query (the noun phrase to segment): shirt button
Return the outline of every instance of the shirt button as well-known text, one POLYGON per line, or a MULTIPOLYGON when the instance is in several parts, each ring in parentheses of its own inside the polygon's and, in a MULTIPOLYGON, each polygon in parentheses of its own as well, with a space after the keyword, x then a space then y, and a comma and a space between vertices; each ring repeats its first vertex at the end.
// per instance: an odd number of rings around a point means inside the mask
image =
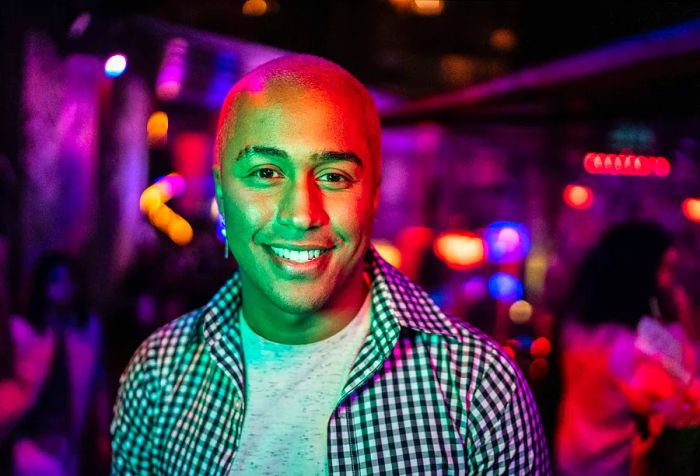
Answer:
POLYGON ((240 410, 241 404, 241 400, 237 399, 236 399, 234 403, 234 409, 236 410, 240 410))

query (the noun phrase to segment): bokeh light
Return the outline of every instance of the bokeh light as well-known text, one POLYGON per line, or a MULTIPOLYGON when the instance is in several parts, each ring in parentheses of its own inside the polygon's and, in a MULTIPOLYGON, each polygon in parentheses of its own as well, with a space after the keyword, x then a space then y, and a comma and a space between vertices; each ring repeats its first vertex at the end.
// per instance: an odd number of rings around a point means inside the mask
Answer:
POLYGON ((489 279, 488 286, 489 294, 495 299, 502 301, 509 302, 516 301, 522 298, 523 294, 523 286, 519 279, 509 274, 501 272, 497 272, 489 279))
POLYGON ((547 360, 543 358, 536 358, 530 364, 528 368, 528 375, 531 380, 540 380, 546 376, 549 370, 549 364, 547 360))
POLYGON ((164 147, 167 143, 167 138, 169 123, 168 117, 166 113, 162 111, 156 111, 152 113, 147 122, 147 136, 148 142, 151 147, 164 147))
POLYGON ((478 236, 472 233, 464 232, 446 232, 438 236, 434 243, 433 248, 435 255, 453 269, 460 270, 468 269, 482 264, 486 256, 486 252, 484 241, 478 236))
POLYGON ((464 55, 453 54, 449 54, 443 56, 440 60, 440 76, 444 83, 450 86, 462 86, 473 81, 476 70, 476 62, 471 58, 464 55))
POLYGON ((190 224, 183 218, 177 215, 175 215, 166 230, 168 235, 172 241, 181 246, 189 244, 193 238, 193 230, 190 224))
POLYGON ((463 299, 469 303, 474 303, 482 300, 486 296, 487 288, 486 280, 480 276, 474 276, 463 283, 461 287, 461 292, 463 299))
POLYGON ((115 54, 109 57, 105 63, 104 68, 105 74, 109 77, 117 77, 124 73, 126 69, 127 65, 127 59, 125 55, 118 53, 120 54, 115 54))
POLYGON ((544 358, 548 357, 551 352, 551 342, 545 337, 539 337, 533 341, 530 347, 530 353, 533 358, 544 358))
POLYGON ((413 11, 418 14, 427 16, 438 15, 443 12, 444 6, 444 0, 413 0, 413 11))
POLYGON ((689 220, 696 222, 700 222, 700 198, 688 198, 683 201, 682 206, 682 211, 684 216, 689 220))
POLYGON ((512 50, 516 47, 517 43, 517 38, 513 31, 509 29, 505 28, 500 28, 495 30, 491 33, 490 40, 490 45, 495 49, 500 51, 507 52, 512 50))
POLYGON ((156 94, 159 99, 163 101, 172 101, 178 98, 182 92, 184 79, 186 74, 189 45, 188 41, 184 38, 174 37, 167 41, 164 51, 162 63, 156 82, 156 94))
POLYGON ((533 312, 533 308, 531 304, 524 300, 518 300, 513 302, 509 308, 509 316, 512 322, 516 324, 523 324, 529 321, 532 316, 533 312))
POLYGON ((393 266, 397 268, 401 268, 401 253, 399 249, 387 240, 374 240, 373 244, 379 255, 393 266))
POLYGON ((669 161, 663 157, 657 157, 654 166, 654 174, 660 177, 665 177, 669 175, 671 168, 669 161))
POLYGON ((515 351, 511 346, 505 345, 502 348, 506 354, 510 357, 511 360, 515 361, 516 357, 516 355, 515 351))
POLYGON ((185 190, 185 180, 180 174, 172 173, 159 179, 142 192, 139 205, 141 210, 148 218, 152 225, 167 235, 175 243, 183 246, 191 242, 194 234, 192 227, 184 218, 167 206, 166 202, 175 196, 181 195, 185 190))
POLYGON ((590 208, 594 199, 593 191, 589 187, 571 184, 565 187, 563 194, 563 198, 566 204, 573 209, 582 210, 590 208))
POLYGON ((488 251, 488 258, 490 262, 499 264, 516 262, 523 259, 528 254, 530 247, 530 238, 527 229, 520 223, 501 221, 490 224, 484 232, 484 238, 488 251))
POLYGON ((243 15, 248 16, 261 16, 268 12, 269 7, 268 4, 265 0, 246 0, 242 7, 242 11, 243 15))

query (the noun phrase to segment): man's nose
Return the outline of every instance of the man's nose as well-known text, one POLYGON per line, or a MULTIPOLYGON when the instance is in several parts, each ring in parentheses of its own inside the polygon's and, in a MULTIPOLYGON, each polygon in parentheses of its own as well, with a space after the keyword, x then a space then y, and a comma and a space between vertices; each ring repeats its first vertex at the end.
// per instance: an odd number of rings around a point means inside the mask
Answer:
POLYGON ((277 221, 284 226, 301 230, 305 230, 319 227, 328 223, 329 217, 325 209, 321 190, 313 177, 305 177, 295 180, 290 180, 286 187, 278 209, 277 221))

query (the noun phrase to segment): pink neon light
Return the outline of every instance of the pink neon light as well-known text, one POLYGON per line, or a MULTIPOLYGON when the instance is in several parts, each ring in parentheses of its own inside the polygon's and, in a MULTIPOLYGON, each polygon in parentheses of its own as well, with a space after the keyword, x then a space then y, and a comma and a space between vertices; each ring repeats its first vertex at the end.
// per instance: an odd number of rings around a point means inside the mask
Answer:
POLYGON ((613 154, 594 152, 590 152, 585 155, 583 163, 584 168, 589 174, 608 175, 639 176, 645 176, 654 175, 658 177, 665 177, 669 175, 671 171, 671 165, 665 157, 657 156, 647 156, 628 154, 613 154))

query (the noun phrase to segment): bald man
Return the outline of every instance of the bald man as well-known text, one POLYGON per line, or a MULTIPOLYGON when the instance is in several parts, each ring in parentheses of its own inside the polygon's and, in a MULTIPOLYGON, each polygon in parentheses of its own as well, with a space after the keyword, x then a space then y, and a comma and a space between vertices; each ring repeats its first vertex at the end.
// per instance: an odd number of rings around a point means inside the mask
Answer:
POLYGON ((245 76, 231 89, 222 109, 216 138, 214 173, 217 200, 225 225, 228 246, 240 269, 207 305, 161 328, 140 346, 123 376, 113 423, 113 474, 263 475, 268 474, 549 474, 549 463, 541 428, 532 397, 521 374, 494 343, 471 328, 446 317, 421 289, 379 257, 369 244, 379 197, 380 171, 380 126, 375 106, 365 87, 339 66, 317 57, 296 55, 270 61, 245 76))

